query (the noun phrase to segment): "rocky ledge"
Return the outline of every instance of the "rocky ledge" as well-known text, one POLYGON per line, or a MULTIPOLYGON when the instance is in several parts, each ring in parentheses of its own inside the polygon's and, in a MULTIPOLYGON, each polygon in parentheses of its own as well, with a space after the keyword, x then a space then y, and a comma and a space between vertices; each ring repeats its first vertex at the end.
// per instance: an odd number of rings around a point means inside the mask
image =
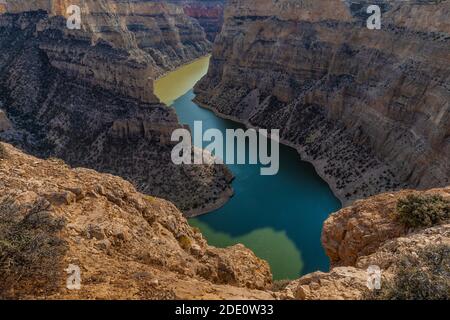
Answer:
MULTIPOLYGON (((426 192, 410 191, 381 195, 361 201, 332 215, 325 223, 322 240, 333 266, 330 272, 316 272, 281 286, 272 286, 272 278, 268 264, 241 245, 220 249, 208 246, 199 231, 190 227, 180 211, 169 202, 137 192, 131 184, 118 177, 81 168, 72 168, 58 159, 42 160, 25 154, 8 144, 0 143, 0 271, 0 298, 46 299, 362 299, 385 298, 449 298, 450 286, 450 188, 430 190, 426 192), (439 209, 445 213, 440 222, 421 227, 406 228, 395 215, 399 201, 409 195, 423 196, 432 195, 441 197, 439 209), (373 292, 367 289, 367 267, 377 265, 382 273, 382 290, 373 292), (81 272, 81 290, 69 290, 66 286, 68 265, 78 266, 81 272)), ((431 212, 433 207, 427 204, 425 212, 431 212)))
MULTIPOLYGON (((359 201, 353 205, 333 214, 325 221, 322 236, 322 243, 331 263, 331 269, 329 273, 317 272, 305 276, 287 285, 284 293, 297 299, 450 299, 450 187, 421 192, 410 190, 383 194, 359 201), (412 196, 427 199, 438 196, 441 202, 442 220, 438 222, 416 227, 407 226, 398 219, 398 203, 412 196), (368 290, 368 268, 380 268, 380 289, 372 291, 368 290)), ((424 213, 432 214, 433 207, 430 202, 421 208, 424 213)))
POLYGON ((448 20, 450 1, 376 1, 382 9, 382 30, 369 30, 366 26, 368 1, 287 0, 271 1, 232 0, 227 3, 223 28, 215 43, 208 75, 196 86, 197 101, 224 117, 228 117, 253 127, 280 128, 282 141, 296 148, 304 160, 312 162, 321 176, 325 179, 344 204, 386 191, 407 188, 425 189, 448 185, 450 181, 450 100, 449 65, 450 30, 448 20))
POLYGON ((274 297, 267 290, 271 283, 271 274, 267 263, 257 258, 252 252, 240 245, 225 249, 209 247, 198 231, 191 228, 179 210, 167 201, 138 193, 132 185, 118 177, 80 168, 72 169, 60 160, 42 160, 26 155, 9 145, 0 142, 0 298, 35 299, 39 298, 54 299, 270 299, 274 297), (66 285, 67 274, 65 270, 70 265, 79 266, 81 273, 81 290, 67 290, 66 285))

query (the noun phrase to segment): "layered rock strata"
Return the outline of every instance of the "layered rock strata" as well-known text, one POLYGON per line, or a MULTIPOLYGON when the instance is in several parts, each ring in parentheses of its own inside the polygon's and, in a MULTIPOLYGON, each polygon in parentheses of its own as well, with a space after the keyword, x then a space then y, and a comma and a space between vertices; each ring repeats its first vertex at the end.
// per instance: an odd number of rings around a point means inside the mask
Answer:
POLYGON ((228 1, 225 13, 225 24, 215 44, 208 74, 196 87, 197 101, 224 117, 228 117, 253 127, 280 128, 283 142, 296 148, 304 160, 311 161, 344 204, 388 190, 396 190, 406 187, 422 189, 448 185, 450 178, 450 81, 449 74, 450 48, 449 1, 376 1, 382 9, 382 30, 369 30, 366 26, 368 1, 321 1, 261 0, 256 4, 251 0, 237 1, 228 1))
POLYGON ((211 49, 211 43, 207 40, 203 30, 196 20, 185 15, 182 8, 168 3, 157 1, 78 0, 74 1, 61 0, 36 1, 9 0, 7 4, 7 11, 11 13, 19 13, 29 11, 44 10, 52 17, 69 17, 67 10, 71 4, 81 8, 81 30, 73 30, 58 26, 56 32, 60 33, 66 43, 61 46, 60 42, 47 43, 41 46, 46 52, 52 65, 70 75, 129 95, 150 102, 156 100, 151 96, 153 80, 171 70, 197 58, 207 55, 211 49), (107 43, 118 50, 122 50, 125 56, 124 61, 117 65, 106 59, 90 53, 71 40, 76 40, 93 45, 107 43))
POLYGON ((191 17, 196 19, 203 28, 206 33, 207 37, 209 41, 214 42, 215 38, 220 32, 223 24, 224 18, 224 10, 225 0, 168 0, 168 2, 174 3, 179 5, 183 7, 185 14, 191 17))
MULTIPOLYGON (((188 215, 204 213, 224 203, 232 194, 229 184, 233 176, 225 166, 208 165, 194 166, 177 166, 171 160, 171 151, 174 145, 170 140, 172 132, 180 126, 174 109, 161 105, 153 94, 148 71, 154 69, 152 64, 139 58, 132 49, 125 49, 113 40, 98 39, 93 41, 93 33, 67 29, 65 19, 59 16, 49 16, 44 10, 24 13, 0 15, 0 105, 15 130, 0 131, 0 138, 10 142, 32 154, 42 157, 57 157, 63 159, 73 166, 82 166, 122 176, 132 182, 140 191, 170 200, 188 215)), ((112 35, 103 29, 104 34, 112 35)))

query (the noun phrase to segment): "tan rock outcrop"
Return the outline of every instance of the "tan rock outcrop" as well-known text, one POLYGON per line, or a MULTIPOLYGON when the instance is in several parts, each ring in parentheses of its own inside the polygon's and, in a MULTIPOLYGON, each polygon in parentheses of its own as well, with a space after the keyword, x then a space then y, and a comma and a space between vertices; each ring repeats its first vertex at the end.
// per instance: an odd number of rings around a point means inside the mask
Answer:
MULTIPOLYGON (((361 257, 368 256, 374 253, 387 241, 405 236, 409 233, 409 230, 397 222, 394 217, 397 203, 400 198, 404 198, 410 194, 418 194, 419 192, 405 190, 394 194, 383 194, 359 201, 349 207, 343 209, 332 215, 325 221, 322 234, 322 243, 329 258, 332 266, 354 266, 361 257)), ((446 199, 450 199, 450 188, 428 190, 423 194, 437 194, 441 195, 446 199)))
MULTIPOLYGON (((358 201, 350 207, 341 210, 332 215, 325 221, 322 238, 323 245, 331 261, 331 269, 329 273, 318 272, 307 275, 289 284, 283 292, 293 292, 295 298, 304 300, 315 299, 365 299, 373 297, 367 286, 369 277, 368 268, 375 266, 379 268, 382 276, 381 284, 382 290, 391 285, 402 272, 407 272, 404 262, 416 259, 418 264, 414 266, 430 277, 446 277, 442 275, 433 274, 434 270, 428 270, 426 265, 419 265, 424 262, 417 258, 420 252, 427 253, 438 245, 450 249, 450 227, 449 220, 437 226, 409 230, 398 223, 394 218, 393 214, 399 199, 403 199, 410 194, 423 195, 440 195, 450 203, 450 187, 441 189, 434 189, 423 192, 407 190, 395 193, 385 194, 358 201)), ((413 284, 403 283, 401 287, 406 288, 410 286, 416 290, 424 289, 416 285, 420 279, 411 278, 402 280, 416 284, 415 289, 413 284)), ((433 283, 424 281, 422 286, 433 286, 433 283)), ((450 279, 447 279, 446 289, 450 289, 450 279)), ((415 292, 419 296, 424 293, 415 292)), ((438 290, 445 291, 445 287, 438 290)))
POLYGON ((317 272, 306 275, 296 282, 295 298, 302 300, 358 300, 362 298, 365 291, 367 291, 367 273, 365 270, 352 267, 339 267, 332 269, 329 273, 317 272))
POLYGON ((271 274, 267 263, 258 258, 249 250, 241 246, 219 249, 208 246, 202 235, 193 230, 179 211, 169 202, 138 193, 131 184, 117 177, 79 168, 73 170, 59 160, 42 160, 26 155, 9 145, 0 143, 8 156, 0 158, 0 298, 96 299, 269 299, 273 297, 267 290, 271 283, 271 274), (67 274, 65 270, 70 265, 77 265, 81 271, 81 290, 67 290, 66 285, 67 274))

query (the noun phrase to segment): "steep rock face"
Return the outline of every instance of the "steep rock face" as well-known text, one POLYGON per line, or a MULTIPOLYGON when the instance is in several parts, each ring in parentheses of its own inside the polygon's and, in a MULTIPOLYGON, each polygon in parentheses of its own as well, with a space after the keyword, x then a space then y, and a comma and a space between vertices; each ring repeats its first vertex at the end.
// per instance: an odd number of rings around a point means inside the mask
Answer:
MULTIPOLYGON (((426 228, 408 229, 401 225, 395 220, 394 215, 397 202, 410 194, 423 195, 440 195, 450 205, 450 187, 428 190, 424 192, 405 190, 395 193, 384 194, 358 201, 350 207, 342 209, 329 217, 324 224, 322 242, 327 254, 331 261, 331 269, 329 273, 319 272, 312 273, 290 283, 284 291, 287 296, 293 295, 297 299, 307 300, 316 299, 365 299, 373 297, 367 287, 369 274, 367 270, 371 266, 376 266, 380 268, 382 279, 380 287, 384 290, 403 273, 410 272, 411 267, 421 271, 402 280, 402 288, 396 288, 398 294, 407 296, 401 290, 415 290, 418 296, 424 293, 419 290, 435 289, 436 283, 423 281, 427 277, 440 279, 445 287, 438 289, 450 290, 449 267, 445 265, 446 271, 442 274, 437 274, 436 270, 430 270, 424 261, 418 258, 419 254, 431 255, 437 245, 450 251, 450 221, 445 221, 441 224, 426 228), (405 267, 405 261, 411 265, 405 267), (422 285, 414 287, 418 282, 422 285)), ((437 256, 431 261, 435 263, 442 259, 444 264, 448 257, 437 256)), ((450 295, 448 290, 447 299, 450 295)))
POLYGON ((0 159, 0 298, 98 299, 271 299, 272 295, 266 291, 271 282, 271 274, 267 263, 257 258, 251 251, 239 245, 225 249, 211 248, 197 231, 193 230, 179 211, 169 202, 141 194, 129 183, 117 177, 85 169, 72 169, 59 160, 42 160, 26 155, 9 145, 0 143, 1 152, 0 159), (68 290, 65 285, 68 275, 65 270, 71 265, 79 266, 81 273, 81 290, 68 290))
POLYGON ((346 204, 360 198, 386 191, 410 187, 422 189, 448 185, 450 177, 450 91, 449 72, 450 50, 449 1, 392 2, 378 1, 383 10, 381 30, 370 30, 366 28, 368 1, 278 1, 264 0, 258 1, 228 1, 223 29, 215 44, 209 74, 196 86, 197 102, 223 115, 245 123, 250 126, 281 129, 281 137, 283 141, 297 148, 303 159, 313 162, 319 174, 327 180, 338 197, 346 204))
POLYGON ((145 104, 142 100, 152 100, 153 94, 150 86, 146 88, 147 79, 137 74, 146 73, 149 64, 137 62, 130 52, 102 40, 92 45, 89 39, 66 37, 65 32, 65 21, 60 17, 49 17, 45 11, 0 15, 0 105, 15 128, 0 133, 0 138, 18 146, 30 153, 42 157, 59 157, 74 166, 82 166, 122 176, 130 181, 143 192, 171 200, 188 215, 206 212, 211 208, 223 203, 232 193, 229 185, 232 175, 225 166, 208 165, 196 166, 177 166, 171 160, 171 151, 174 145, 170 140, 172 131, 180 127, 174 110, 155 102, 145 104), (133 95, 140 95, 141 100, 132 99, 133 95), (113 89, 118 86, 122 87, 124 91, 113 89))
MULTIPOLYGON (((351 206, 341 210, 337 213, 332 215, 325 221, 322 236, 322 243, 329 258, 332 266, 344 266, 355 265, 360 257, 365 256, 369 256, 379 249, 381 245, 390 240, 405 236, 411 232, 395 220, 394 215, 398 199, 403 198, 410 194, 419 194, 417 191, 412 191, 404 190, 393 194, 381 194, 365 200, 358 201, 351 206)), ((439 194, 445 199, 450 200, 450 188, 434 189, 419 193, 421 194, 439 194)))
POLYGON ((185 14, 196 19, 206 32, 207 37, 209 41, 214 42, 215 38, 220 32, 223 24, 224 18, 224 6, 225 0, 168 0, 167 2, 175 3, 183 7, 185 14))
POLYGON ((212 46, 197 21, 185 15, 182 8, 164 2, 150 1, 81 0, 71 1, 63 0, 33 1, 10 0, 7 4, 7 12, 18 13, 29 11, 43 10, 53 17, 68 17, 67 8, 71 5, 78 5, 81 9, 81 30, 71 30, 65 27, 65 22, 52 19, 52 23, 41 25, 40 29, 55 29, 54 33, 61 33, 65 43, 50 41, 40 46, 46 52, 52 65, 70 75, 129 95, 150 102, 157 99, 151 95, 152 80, 177 67, 209 53, 212 46), (117 64, 96 53, 90 45, 106 43, 123 52, 122 61, 117 64))

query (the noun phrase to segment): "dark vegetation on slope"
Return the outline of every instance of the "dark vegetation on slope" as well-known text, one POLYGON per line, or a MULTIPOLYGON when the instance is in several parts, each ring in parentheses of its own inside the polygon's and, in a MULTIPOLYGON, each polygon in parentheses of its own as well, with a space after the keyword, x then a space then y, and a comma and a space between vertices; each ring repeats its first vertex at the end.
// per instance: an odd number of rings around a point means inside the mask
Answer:
POLYGON ((439 195, 418 195, 412 194, 404 198, 399 200, 396 209, 396 219, 408 228, 429 227, 443 222, 449 218, 450 212, 450 202, 439 195))

